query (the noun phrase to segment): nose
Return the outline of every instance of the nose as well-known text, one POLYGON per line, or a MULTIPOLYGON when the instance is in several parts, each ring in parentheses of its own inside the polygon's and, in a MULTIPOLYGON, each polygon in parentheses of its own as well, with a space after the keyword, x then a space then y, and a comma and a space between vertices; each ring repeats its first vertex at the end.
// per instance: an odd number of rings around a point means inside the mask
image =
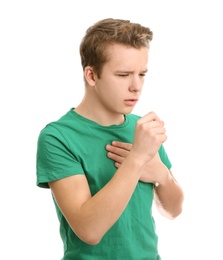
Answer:
POLYGON ((143 83, 141 78, 137 77, 133 77, 131 83, 130 82, 130 86, 129 88, 130 92, 140 92, 142 88, 143 83))

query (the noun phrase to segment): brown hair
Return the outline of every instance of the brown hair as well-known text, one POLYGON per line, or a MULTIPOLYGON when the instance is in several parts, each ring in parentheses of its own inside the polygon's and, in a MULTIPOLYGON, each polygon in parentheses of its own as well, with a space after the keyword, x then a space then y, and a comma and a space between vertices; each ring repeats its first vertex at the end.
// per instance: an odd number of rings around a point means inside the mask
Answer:
POLYGON ((141 25, 137 23, 133 23, 128 20, 126 20, 109 18, 99 21, 87 29, 86 33, 80 45, 80 50, 81 62, 83 69, 87 66, 93 67, 94 71, 99 77, 103 66, 107 61, 106 48, 109 45, 116 43, 125 45, 137 48, 145 47, 149 48, 149 44, 153 37, 152 31, 148 28, 141 25))

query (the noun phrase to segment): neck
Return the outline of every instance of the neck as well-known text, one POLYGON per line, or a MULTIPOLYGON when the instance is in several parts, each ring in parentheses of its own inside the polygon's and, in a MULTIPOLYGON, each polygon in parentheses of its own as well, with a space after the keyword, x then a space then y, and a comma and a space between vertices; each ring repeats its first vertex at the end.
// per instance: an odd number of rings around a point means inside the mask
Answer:
POLYGON ((76 113, 103 126, 118 125, 122 124, 125 120, 125 118, 123 114, 115 114, 111 112, 103 110, 104 109, 98 109, 93 106, 91 106, 88 104, 87 106, 82 102, 74 109, 76 113))

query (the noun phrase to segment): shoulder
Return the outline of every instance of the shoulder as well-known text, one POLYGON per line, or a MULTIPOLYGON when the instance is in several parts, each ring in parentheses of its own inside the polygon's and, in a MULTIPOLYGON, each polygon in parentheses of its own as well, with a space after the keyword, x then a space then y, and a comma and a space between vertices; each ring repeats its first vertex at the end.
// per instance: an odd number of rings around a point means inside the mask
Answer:
POLYGON ((71 111, 70 109, 66 114, 63 115, 58 119, 54 121, 52 121, 48 123, 40 130, 38 138, 38 142, 55 139, 61 139, 63 136, 64 131, 70 124, 69 120, 70 122, 71 120, 69 119, 71 111))
POLYGON ((41 135, 53 133, 56 134, 60 132, 61 130, 65 129, 65 128, 70 126, 72 122, 75 122, 75 120, 72 116, 72 112, 73 108, 71 108, 68 112, 63 115, 56 120, 52 121, 48 123, 41 129, 40 134, 41 135))

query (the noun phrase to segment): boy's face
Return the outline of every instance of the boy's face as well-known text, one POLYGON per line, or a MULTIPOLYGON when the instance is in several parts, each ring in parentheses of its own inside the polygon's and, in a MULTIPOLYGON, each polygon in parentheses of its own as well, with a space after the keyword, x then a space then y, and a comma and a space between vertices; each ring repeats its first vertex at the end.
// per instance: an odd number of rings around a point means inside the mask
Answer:
POLYGON ((95 91, 96 91, 98 100, 101 104, 103 108, 108 112, 112 114, 127 114, 131 113, 138 100, 139 100, 143 85, 145 75, 147 71, 148 55, 148 48, 144 47, 139 49, 116 44, 109 47, 108 48, 109 61, 104 65, 102 71, 100 79, 96 77, 96 82, 95 91))

